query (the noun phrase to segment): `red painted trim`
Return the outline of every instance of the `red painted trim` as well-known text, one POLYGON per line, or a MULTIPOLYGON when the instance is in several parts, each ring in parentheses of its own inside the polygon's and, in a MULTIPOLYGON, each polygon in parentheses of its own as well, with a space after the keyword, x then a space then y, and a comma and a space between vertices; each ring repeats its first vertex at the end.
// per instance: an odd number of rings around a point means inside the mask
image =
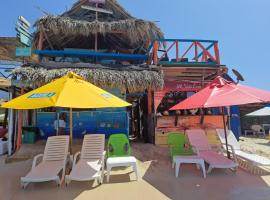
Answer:
POLYGON ((215 43, 214 45, 214 49, 216 58, 216 61, 219 65, 220 63, 220 59, 219 50, 218 43, 215 43))
POLYGON ((179 46, 179 41, 176 41, 176 59, 178 63, 180 61, 179 56, 179 49, 180 51, 179 46))
POLYGON ((183 59, 193 46, 194 45, 194 41, 185 52, 181 58, 181 61, 183 59))
POLYGON ((177 42, 172 43, 172 44, 166 51, 165 49, 166 53, 165 51, 159 59, 160 61, 166 54, 167 53, 172 49, 172 48, 175 44, 177 42))
POLYGON ((213 57, 206 49, 200 42, 197 42, 198 46, 204 51, 204 53, 214 61, 217 62, 216 58, 213 57))

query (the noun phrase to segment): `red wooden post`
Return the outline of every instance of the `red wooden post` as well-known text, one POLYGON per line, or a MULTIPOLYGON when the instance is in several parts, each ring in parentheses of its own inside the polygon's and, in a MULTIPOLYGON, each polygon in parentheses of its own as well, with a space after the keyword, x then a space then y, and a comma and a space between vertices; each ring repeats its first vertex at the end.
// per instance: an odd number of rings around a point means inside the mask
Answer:
POLYGON ((159 45, 158 41, 155 41, 154 43, 153 50, 153 54, 154 64, 157 65, 158 63, 158 53, 159 45))
MULTIPOLYGON (((20 148, 22 143, 22 133, 23 117, 23 112, 21 109, 19 112, 18 128, 17 131, 18 129, 17 137, 16 150, 17 152, 20 148)), ((24 93, 24 89, 22 87, 21 89, 21 95, 25 94, 24 93)))
POLYGON ((199 42, 197 42, 198 45, 203 51, 207 56, 208 57, 212 59, 212 61, 216 61, 217 62, 216 58, 213 57, 203 45, 199 42))
POLYGON ((173 42, 175 43, 171 43, 173 44, 167 49, 165 51, 159 59, 162 59, 167 53, 168 55, 168 53, 172 48, 175 44, 177 42, 173 42))
POLYGON ((176 41, 176 61, 179 62, 180 61, 179 58, 179 41, 176 41))
POLYGON ((194 42, 195 48, 195 61, 198 62, 198 46, 196 41, 194 42))
POLYGON ((220 64, 220 60, 219 49, 217 41, 214 45, 214 48, 216 60, 217 63, 220 64))
POLYGON ((148 114, 152 114, 152 95, 151 86, 149 86, 148 89, 148 114))

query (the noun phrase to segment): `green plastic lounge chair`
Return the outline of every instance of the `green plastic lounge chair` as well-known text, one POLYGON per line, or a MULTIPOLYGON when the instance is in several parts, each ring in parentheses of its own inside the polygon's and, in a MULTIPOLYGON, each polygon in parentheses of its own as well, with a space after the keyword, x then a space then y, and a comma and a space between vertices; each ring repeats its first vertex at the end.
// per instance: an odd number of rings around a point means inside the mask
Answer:
POLYGON ((188 140, 184 133, 169 133, 167 140, 170 150, 170 154, 172 161, 174 156, 184 156, 193 155, 192 147, 189 145, 188 140))
POLYGON ((131 149, 128 138, 125 134, 114 134, 109 137, 107 148, 107 157, 122 157, 131 156, 131 149))

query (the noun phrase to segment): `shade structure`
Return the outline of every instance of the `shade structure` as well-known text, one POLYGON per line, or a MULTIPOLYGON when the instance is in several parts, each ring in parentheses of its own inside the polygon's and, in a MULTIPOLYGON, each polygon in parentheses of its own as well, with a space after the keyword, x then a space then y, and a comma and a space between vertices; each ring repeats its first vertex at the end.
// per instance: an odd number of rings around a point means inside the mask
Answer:
POLYGON ((55 80, 48 84, 34 90, 3 104, 2 108, 23 109, 36 109, 50 107, 57 107, 70 108, 70 138, 72 138, 72 108, 109 108, 126 107, 132 105, 127 102, 119 98, 104 90, 103 90, 88 82, 83 80, 83 78, 79 76, 72 72, 70 72, 65 76, 55 80))
POLYGON ((270 92, 239 84, 226 80, 222 77, 218 76, 207 86, 202 90, 183 101, 171 108, 171 110, 189 109, 198 108, 224 107, 228 106, 241 105, 255 103, 265 103, 270 101, 270 92))
POLYGON ((108 108, 123 107, 130 106, 130 104, 111 94, 104 90, 103 90, 88 82, 83 80, 83 78, 77 75, 70 71, 66 76, 55 80, 50 83, 25 94, 6 103, 2 106, 3 108, 26 109, 34 109, 50 107, 78 108, 108 108))
POLYGON ((270 116, 270 107, 268 106, 263 108, 262 108, 256 111, 250 113, 245 116, 255 116, 253 117, 260 116, 270 116))
POLYGON ((171 108, 170 110, 190 109, 199 108, 203 108, 222 107, 223 113, 223 121, 225 133, 227 153, 229 158, 228 144, 227 140, 225 120, 224 113, 224 107, 236 105, 241 105, 255 103, 263 103, 270 102, 270 92, 246 86, 239 84, 226 80, 220 76, 218 76, 208 85, 202 90, 183 101, 171 108))

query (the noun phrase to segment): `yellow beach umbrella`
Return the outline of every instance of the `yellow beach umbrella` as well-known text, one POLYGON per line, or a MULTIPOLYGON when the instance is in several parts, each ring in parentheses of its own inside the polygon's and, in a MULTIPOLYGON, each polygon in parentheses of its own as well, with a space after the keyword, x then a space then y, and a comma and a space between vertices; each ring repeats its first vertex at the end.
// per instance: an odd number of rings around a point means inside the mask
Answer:
POLYGON ((109 108, 126 107, 132 105, 124 101, 108 92, 99 88, 92 84, 86 81, 81 77, 70 71, 67 75, 55 80, 48 84, 34 90, 3 104, 2 108, 23 109, 36 109, 50 107, 59 107, 70 108, 70 136, 72 139, 72 108, 109 108))

